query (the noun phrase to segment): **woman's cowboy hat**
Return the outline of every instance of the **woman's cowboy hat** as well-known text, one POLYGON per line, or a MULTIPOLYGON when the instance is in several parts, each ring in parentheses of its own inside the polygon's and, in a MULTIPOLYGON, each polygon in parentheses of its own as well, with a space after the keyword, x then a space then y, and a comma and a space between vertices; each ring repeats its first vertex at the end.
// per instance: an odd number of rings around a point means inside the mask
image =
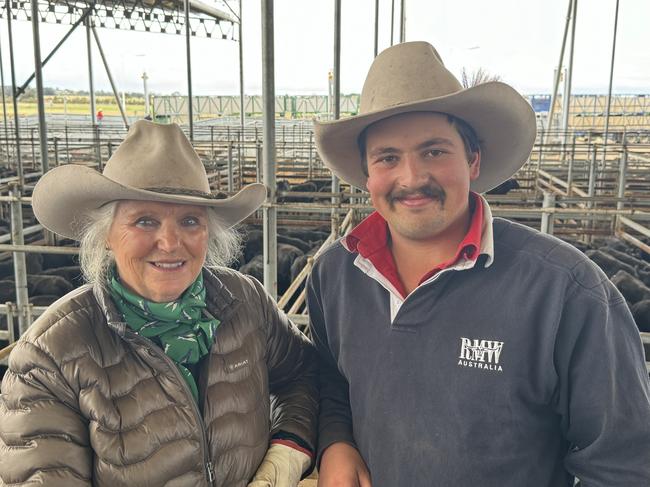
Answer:
POLYGON ((357 139, 365 128, 378 121, 402 113, 421 111, 444 112, 462 119, 473 127, 479 138, 481 149, 481 175, 471 183, 471 190, 484 192, 495 187, 513 175, 526 161, 532 149, 536 134, 535 114, 528 102, 511 87, 501 82, 489 82, 465 89, 444 66, 436 50, 427 42, 407 42, 388 48, 376 57, 370 69, 361 94, 359 115, 337 121, 315 122, 315 138, 317 149, 326 166, 342 179, 355 186, 365 189, 367 177, 362 169, 357 139))
POLYGON ((32 205, 36 218, 48 229, 63 236, 78 240, 88 212, 99 208, 110 201, 123 200, 143 200, 170 203, 199 205, 216 209, 223 223, 229 227, 246 218, 262 204, 266 196, 266 187, 260 183, 247 186, 230 198, 211 193, 204 165, 178 125, 162 125, 140 119, 132 125, 125 139, 108 161, 102 174, 89 167, 71 164, 57 167, 44 175, 35 186, 32 197, 32 205))

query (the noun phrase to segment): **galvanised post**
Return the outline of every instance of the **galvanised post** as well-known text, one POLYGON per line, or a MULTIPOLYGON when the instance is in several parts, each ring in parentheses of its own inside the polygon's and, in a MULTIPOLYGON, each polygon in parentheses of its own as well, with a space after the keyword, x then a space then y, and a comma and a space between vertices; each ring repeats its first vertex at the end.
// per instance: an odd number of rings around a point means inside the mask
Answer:
MULTIPOLYGON (((19 330, 21 336, 26 331, 30 323, 26 314, 28 302, 27 275, 26 264, 26 256, 24 252, 13 252, 14 273, 16 296, 16 303, 18 308, 19 330)), ((24 245, 23 225, 21 199, 21 190, 18 184, 13 183, 9 185, 9 194, 12 198, 10 203, 11 211, 11 232, 13 245, 24 245)))

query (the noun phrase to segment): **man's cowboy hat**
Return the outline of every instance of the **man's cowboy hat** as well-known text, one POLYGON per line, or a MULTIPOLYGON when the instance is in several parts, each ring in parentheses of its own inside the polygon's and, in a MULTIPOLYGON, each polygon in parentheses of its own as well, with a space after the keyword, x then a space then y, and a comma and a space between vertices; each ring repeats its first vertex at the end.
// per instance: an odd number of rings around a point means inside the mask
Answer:
POLYGON ((481 175, 471 183, 471 190, 484 192, 495 187, 513 175, 526 161, 532 149, 536 134, 535 114, 528 102, 511 87, 501 82, 489 82, 465 89, 444 66, 436 50, 427 42, 407 42, 388 48, 376 57, 370 69, 361 94, 359 115, 335 121, 315 122, 315 138, 317 149, 324 162, 337 176, 355 186, 365 189, 367 177, 362 170, 358 141, 359 136, 365 128, 378 121, 399 114, 420 111, 432 111, 450 114, 467 122, 477 132, 481 149, 481 175))
POLYGON ((110 201, 123 200, 140 200, 170 203, 199 205, 214 208, 225 225, 231 226, 246 218, 260 206, 266 197, 265 185, 255 184, 247 186, 230 198, 211 193, 204 165, 178 125, 162 125, 140 119, 132 125, 125 139, 107 162, 102 174, 89 167, 71 164, 57 167, 44 175, 35 186, 32 197, 32 206, 36 217, 46 228, 60 235, 78 240, 88 212, 99 208, 110 201))

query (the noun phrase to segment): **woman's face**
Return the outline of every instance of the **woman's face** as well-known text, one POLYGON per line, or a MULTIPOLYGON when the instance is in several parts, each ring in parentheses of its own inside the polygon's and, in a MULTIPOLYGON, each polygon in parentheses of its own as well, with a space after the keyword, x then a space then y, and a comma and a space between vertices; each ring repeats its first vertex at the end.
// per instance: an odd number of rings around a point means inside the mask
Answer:
POLYGON ((197 277, 205 261, 208 243, 207 211, 205 207, 189 205, 127 200, 119 202, 107 239, 108 246, 114 255, 120 279, 125 286, 137 294, 151 301, 158 302, 168 302, 177 299, 197 277))

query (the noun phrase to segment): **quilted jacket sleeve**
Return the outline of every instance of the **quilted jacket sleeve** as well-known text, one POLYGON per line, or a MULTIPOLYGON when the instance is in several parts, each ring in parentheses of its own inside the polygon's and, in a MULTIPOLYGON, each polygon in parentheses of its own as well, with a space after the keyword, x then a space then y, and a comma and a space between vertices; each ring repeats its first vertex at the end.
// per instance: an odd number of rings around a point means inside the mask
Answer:
POLYGON ((5 374, 0 392, 0 485, 22 486, 45 485, 49 487, 71 487, 92 485, 92 453, 89 444, 88 425, 76 408, 76 396, 64 379, 58 366, 49 354, 33 342, 21 339, 9 358, 9 369, 5 374))
POLYGON ((308 339, 287 317, 277 306, 258 281, 252 279, 261 297, 267 326, 267 338, 266 359, 269 372, 269 387, 272 401, 271 436, 281 431, 298 436, 314 451, 316 447, 318 404, 318 392, 315 350, 308 339))

